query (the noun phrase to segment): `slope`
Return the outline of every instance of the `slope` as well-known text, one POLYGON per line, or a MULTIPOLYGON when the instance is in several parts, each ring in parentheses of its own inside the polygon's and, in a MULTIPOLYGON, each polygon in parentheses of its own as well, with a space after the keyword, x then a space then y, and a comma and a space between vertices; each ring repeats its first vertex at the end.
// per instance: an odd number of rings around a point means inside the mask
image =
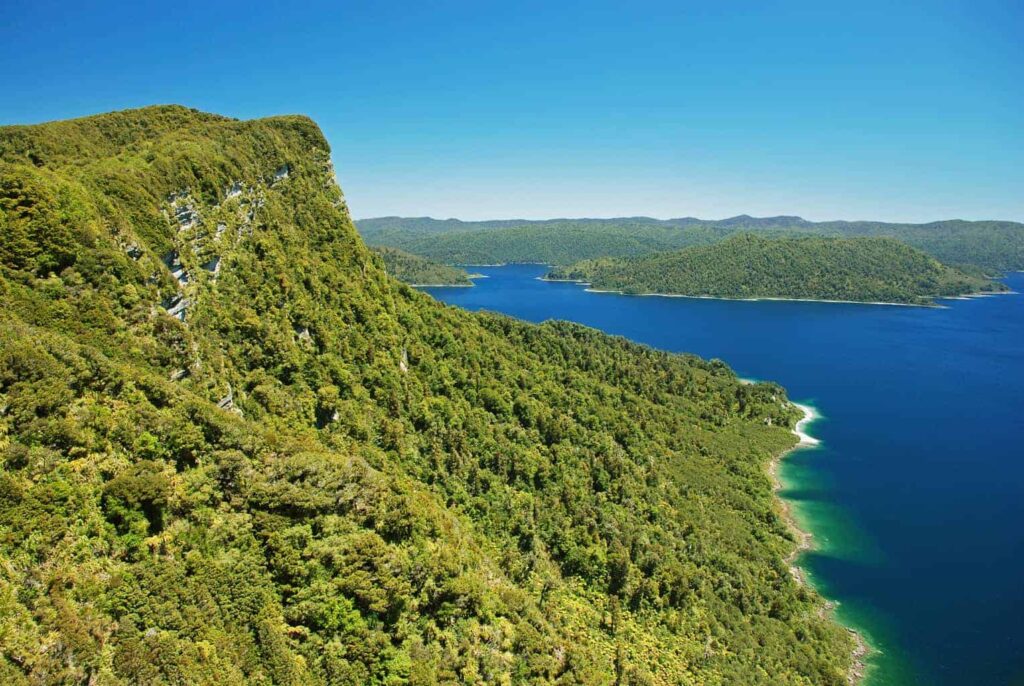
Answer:
POLYGON ((389 277, 358 238, 331 169, 328 144, 312 120, 296 116, 241 122, 167 105, 45 125, 0 129, 0 676, 3 683, 386 684, 477 683, 600 684, 843 684, 852 641, 822 614, 822 600, 793 580, 783 559, 794 547, 764 469, 770 458, 795 443, 788 428, 798 415, 775 384, 743 385, 723 363, 661 353, 569 323, 532 324, 448 308, 389 277))

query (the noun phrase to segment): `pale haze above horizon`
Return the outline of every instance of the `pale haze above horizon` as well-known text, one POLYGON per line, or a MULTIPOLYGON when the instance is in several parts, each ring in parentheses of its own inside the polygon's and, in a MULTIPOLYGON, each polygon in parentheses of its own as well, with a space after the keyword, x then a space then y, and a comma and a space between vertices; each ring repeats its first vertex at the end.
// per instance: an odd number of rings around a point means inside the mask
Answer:
POLYGON ((176 103, 243 119, 298 112, 317 120, 331 144, 338 175, 354 217, 404 216, 470 219, 648 216, 661 218, 796 215, 815 221, 840 219, 918 222, 953 219, 1024 221, 1024 4, 1011 0, 831 3, 789 1, 746 3, 522 3, 494 7, 483 3, 296 3, 289 5, 180 2, 173 9, 108 3, 82 5, 12 0, 0 31, 0 67, 6 75, 0 124, 26 124, 154 104, 176 103))

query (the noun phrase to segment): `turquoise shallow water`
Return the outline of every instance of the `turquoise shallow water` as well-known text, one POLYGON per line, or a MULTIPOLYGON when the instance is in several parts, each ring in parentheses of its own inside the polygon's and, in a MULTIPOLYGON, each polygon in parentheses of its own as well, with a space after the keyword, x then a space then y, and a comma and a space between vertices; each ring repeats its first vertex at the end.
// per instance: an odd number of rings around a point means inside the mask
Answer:
MULTIPOLYGON (((794 452, 781 464, 779 476, 798 523, 814 534, 816 546, 798 561, 818 589, 837 602, 840 620, 863 631, 879 650, 871 660, 869 686, 920 684, 1024 684, 1024 352, 1024 296, 1004 296, 948 302, 944 309, 796 302, 744 302, 589 293, 576 284, 540 282, 541 265, 472 268, 488 276, 472 288, 426 289, 437 298, 470 309, 491 309, 529 320, 570 319, 661 348, 723 359, 743 377, 775 380, 786 386, 792 398, 813 405, 823 416, 808 429, 822 445, 794 452)), ((1024 292, 1024 273, 1006 279, 1015 290, 1024 292)))

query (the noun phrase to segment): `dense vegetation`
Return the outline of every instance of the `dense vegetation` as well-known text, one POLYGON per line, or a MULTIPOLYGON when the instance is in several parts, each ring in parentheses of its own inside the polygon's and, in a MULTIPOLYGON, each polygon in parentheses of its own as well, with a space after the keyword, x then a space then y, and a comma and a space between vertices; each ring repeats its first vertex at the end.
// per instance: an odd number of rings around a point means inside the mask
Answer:
POLYGON ((929 303, 936 297, 1005 290, 1003 285, 944 265, 922 252, 891 238, 829 238, 813 236, 770 238, 748 233, 733 236, 719 243, 636 258, 607 258, 585 261, 549 271, 548 278, 577 280, 590 283, 594 288, 632 293, 655 293, 734 298, 768 297, 903 303, 929 303))
POLYGON ((374 253, 380 255, 383 261, 385 271, 399 280, 412 285, 472 285, 467 273, 462 269, 437 262, 395 248, 385 247, 377 247, 372 249, 374 253))
POLYGON ((856 236, 884 236, 896 238, 935 257, 944 263, 961 267, 978 267, 984 274, 993 275, 1004 272, 1024 269, 1024 224, 1004 221, 974 221, 950 220, 923 224, 889 224, 878 222, 826 222, 814 225, 815 230, 827 235, 856 236))
POLYGON ((635 256, 692 245, 707 244, 721 239, 728 233, 724 230, 700 227, 685 228, 651 225, 647 221, 557 220, 519 224, 508 222, 463 223, 452 220, 432 224, 433 220, 415 220, 405 229, 401 219, 389 220, 370 219, 359 222, 359 230, 369 245, 393 246, 448 264, 480 264, 537 263, 567 265, 580 260, 611 256, 635 256))
POLYGON ((460 222, 456 220, 408 219, 394 217, 360 220, 359 230, 370 245, 387 245, 402 248, 436 260, 453 264, 531 262, 566 265, 582 260, 603 257, 627 257, 712 243, 738 232, 754 231, 768 235, 808 234, 849 237, 864 236, 891 237, 923 250, 946 264, 974 267, 985 273, 994 274, 1010 270, 1024 270, 1024 224, 1002 221, 944 221, 925 224, 898 224, 878 222, 812 222, 789 216, 755 218, 744 215, 722 220, 704 220, 689 218, 662 220, 643 218, 554 220, 542 221, 508 220, 489 222, 460 222))
POLYGON ((446 307, 387 276, 357 235, 331 171, 328 145, 312 120, 295 116, 240 122, 176 107, 156 107, 0 132, 0 682, 70 684, 844 684, 852 641, 824 613, 821 599, 793 579, 784 560, 794 546, 764 467, 795 440, 789 429, 798 414, 774 384, 743 385, 723 363, 667 354, 568 323, 533 324, 446 307))

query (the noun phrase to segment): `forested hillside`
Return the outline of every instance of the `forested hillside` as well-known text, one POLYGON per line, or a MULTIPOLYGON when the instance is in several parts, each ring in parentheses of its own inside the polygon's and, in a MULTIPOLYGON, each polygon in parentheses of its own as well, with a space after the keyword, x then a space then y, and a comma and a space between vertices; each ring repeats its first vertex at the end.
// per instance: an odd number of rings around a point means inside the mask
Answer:
POLYGON ((376 247, 371 250, 382 258, 385 270, 388 274, 408 284, 415 285, 472 285, 467 273, 463 269, 432 261, 396 248, 384 247, 376 247))
POLYGON ((1024 270, 1024 224, 1004 221, 972 221, 951 220, 924 224, 895 225, 878 222, 828 222, 815 225, 815 230, 825 234, 848 236, 886 236, 895 238, 928 253, 947 264, 965 267, 978 267, 991 276, 1007 271, 1024 270))
POLYGON ((924 253, 891 238, 829 238, 813 236, 770 238, 747 233, 736 235, 716 244, 630 259, 609 258, 585 261, 549 271, 548 278, 585 281, 600 290, 615 290, 630 293, 654 293, 733 298, 790 298, 919 304, 931 303, 936 297, 1006 290, 1002 284, 946 266, 924 253))
POLYGON ((402 221, 368 220, 359 223, 360 230, 369 245, 397 247, 446 264, 482 264, 531 263, 567 265, 580 260, 611 256, 635 256, 692 245, 707 244, 728 236, 729 230, 703 227, 680 227, 652 224, 653 220, 635 220, 553 220, 549 222, 436 222, 425 220, 411 221, 407 229, 402 221))
POLYGON ((7 684, 801 684, 845 684, 852 640, 823 610, 822 600, 794 580, 784 559, 795 546, 773 494, 766 464, 796 441, 789 429, 798 414, 775 384, 744 385, 723 363, 663 353, 566 322, 537 325, 447 307, 391 278, 358 238, 331 169, 328 144, 314 122, 298 115, 242 122, 168 105, 30 127, 0 127, 0 682, 7 684))
POLYGON ((770 237, 800 234, 853 237, 862 236, 892 237, 924 251, 946 264, 975 267, 990 275, 1010 270, 1024 270, 1024 224, 1002 221, 944 221, 925 224, 898 224, 879 222, 813 222, 790 216, 758 218, 743 215, 721 220, 687 218, 660 220, 642 217, 611 219, 504 220, 489 222, 461 222, 457 220, 406 219, 394 217, 360 220, 359 230, 369 244, 395 246, 446 263, 486 263, 539 262, 563 266, 585 259, 634 256, 716 242, 738 232, 754 231, 770 237))

